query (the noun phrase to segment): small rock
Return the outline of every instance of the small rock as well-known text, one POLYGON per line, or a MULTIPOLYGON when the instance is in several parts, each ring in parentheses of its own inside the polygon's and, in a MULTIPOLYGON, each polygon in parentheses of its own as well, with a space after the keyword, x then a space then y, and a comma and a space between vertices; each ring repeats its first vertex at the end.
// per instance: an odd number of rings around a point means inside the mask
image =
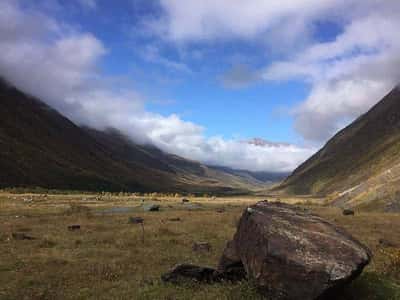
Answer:
POLYGON ((177 217, 176 218, 172 218, 168 219, 168 221, 175 222, 180 222, 181 220, 181 218, 177 217))
POLYGON ((182 201, 182 203, 186 203, 190 202, 190 200, 185 198, 183 198, 182 201))
POLYGON ((144 211, 148 211, 152 212, 159 211, 160 209, 160 205, 152 204, 148 204, 143 206, 144 211))
POLYGON ((226 209, 224 208, 219 208, 215 211, 218 213, 222 213, 226 212, 226 209))
POLYGON ((207 242, 195 242, 192 247, 193 251, 198 252, 210 252, 211 250, 211 245, 207 242))
POLYGON ((35 238, 31 236, 25 234, 25 233, 18 232, 16 233, 12 233, 12 238, 15 240, 35 240, 35 238))
POLYGON ((343 209, 342 214, 345 216, 353 215, 355 214, 353 210, 349 209, 343 209))
POLYGON ((75 225, 69 225, 68 228, 69 231, 73 231, 80 230, 81 228, 81 226, 77 224, 73 224, 75 225))
POLYGON ((140 224, 144 223, 144 219, 141 217, 129 217, 128 222, 128 223, 133 224, 140 224))
POLYGON ((162 275, 161 278, 164 282, 168 282, 177 283, 187 280, 193 280, 201 282, 210 282, 214 281, 215 271, 214 269, 207 267, 202 267, 194 265, 188 264, 182 264, 178 265, 170 271, 162 275))

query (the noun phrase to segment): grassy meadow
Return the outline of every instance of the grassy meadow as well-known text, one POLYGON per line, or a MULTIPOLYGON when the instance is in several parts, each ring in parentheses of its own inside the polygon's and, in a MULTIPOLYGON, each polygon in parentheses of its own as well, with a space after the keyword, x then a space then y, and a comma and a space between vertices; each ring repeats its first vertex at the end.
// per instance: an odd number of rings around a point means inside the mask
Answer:
MULTIPOLYGON (((234 234, 236 224, 244 207, 265 198, 255 197, 207 198, 188 198, 191 202, 183 204, 180 197, 141 197, 129 195, 118 196, 108 195, 56 194, 50 195, 1 193, 0 198, 0 299, 263 299, 249 282, 235 283, 203 284, 189 283, 177 286, 162 283, 159 276, 178 263, 191 263, 215 267, 225 245, 234 234), (211 251, 195 252, 192 248, 194 242, 210 242, 211 251), (143 212, 142 204, 155 203, 161 207, 159 212, 143 212), (144 218, 144 239, 141 225, 129 224, 128 220, 130 216, 144 218), (81 230, 69 231, 68 226, 80 224, 81 230), (33 239, 21 239, 21 234, 33 239)), ((344 227, 356 237, 369 246, 374 255, 373 261, 360 278, 355 281, 345 292, 342 299, 400 299, 400 251, 399 247, 400 239, 400 214, 386 214, 356 211, 356 216, 342 216, 340 209, 319 205, 313 200, 292 198, 280 200, 304 206, 325 218, 344 227), (386 244, 379 243, 379 239, 384 239, 386 244)))

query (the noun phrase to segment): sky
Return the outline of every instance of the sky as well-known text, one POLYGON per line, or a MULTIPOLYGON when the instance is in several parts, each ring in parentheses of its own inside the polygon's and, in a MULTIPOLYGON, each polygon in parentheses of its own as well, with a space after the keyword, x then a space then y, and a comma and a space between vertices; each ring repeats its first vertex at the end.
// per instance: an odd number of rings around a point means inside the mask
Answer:
POLYGON ((41 99, 78 124, 103 129, 111 127, 118 129, 138 143, 150 143, 165 151, 208 164, 256 171, 289 172, 315 152, 336 132, 365 112, 400 82, 400 0, 246 0, 114 0, 0 0, 0 76, 23 91, 41 99), (254 137, 266 140, 266 144, 248 143, 254 137))

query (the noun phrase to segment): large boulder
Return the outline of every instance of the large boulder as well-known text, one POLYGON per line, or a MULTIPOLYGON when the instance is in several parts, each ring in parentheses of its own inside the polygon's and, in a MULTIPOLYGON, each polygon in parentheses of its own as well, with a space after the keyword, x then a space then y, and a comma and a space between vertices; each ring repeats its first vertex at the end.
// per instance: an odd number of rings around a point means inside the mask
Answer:
POLYGON ((296 300, 321 299, 335 294, 345 285, 358 276, 369 262, 371 257, 370 251, 346 232, 321 218, 294 206, 280 203, 270 203, 263 201, 246 209, 241 218, 234 238, 227 245, 222 256, 217 270, 219 274, 230 273, 235 270, 239 272, 241 267, 245 270, 247 277, 255 283, 262 292, 274 299, 287 299, 296 300))

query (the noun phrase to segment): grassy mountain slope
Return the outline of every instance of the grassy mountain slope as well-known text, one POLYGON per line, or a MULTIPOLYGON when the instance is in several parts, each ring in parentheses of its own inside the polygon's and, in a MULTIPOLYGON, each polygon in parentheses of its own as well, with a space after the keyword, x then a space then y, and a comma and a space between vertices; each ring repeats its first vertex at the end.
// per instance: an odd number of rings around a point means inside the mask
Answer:
POLYGON ((319 151, 295 170, 278 188, 291 193, 324 195, 337 193, 339 198, 359 189, 357 194, 366 196, 378 186, 384 184, 388 190, 392 181, 397 179, 400 174, 396 167, 400 162, 400 90, 396 87, 374 107, 351 124, 339 132, 319 151), (388 172, 392 175, 391 180, 382 180, 388 172))
POLYGON ((30 187, 37 186, 56 189, 95 190, 163 191, 212 192, 226 192, 251 189, 256 186, 236 176, 208 168, 202 164, 167 154, 153 147, 136 145, 116 130, 99 131, 77 126, 59 113, 40 101, 21 92, 0 80, 0 169, 0 187, 30 187))

